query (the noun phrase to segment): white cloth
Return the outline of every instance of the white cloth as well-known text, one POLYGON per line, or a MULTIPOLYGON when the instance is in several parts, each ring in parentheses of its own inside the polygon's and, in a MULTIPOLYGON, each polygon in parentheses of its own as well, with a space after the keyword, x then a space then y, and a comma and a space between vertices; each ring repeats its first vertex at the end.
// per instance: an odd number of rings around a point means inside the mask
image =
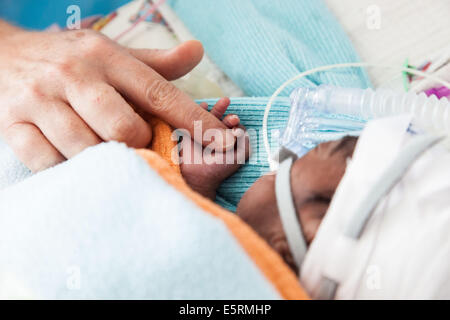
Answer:
POLYGON ((369 123, 359 140, 353 157, 338 188, 328 211, 308 252, 302 269, 301 280, 307 290, 313 297, 317 295, 322 277, 336 281, 338 285, 335 298, 340 299, 398 299, 417 299, 450 298, 450 241, 447 233, 450 228, 450 153, 444 143, 440 143, 426 152, 414 163, 401 180, 383 200, 379 202, 360 239, 354 240, 344 237, 343 232, 349 221, 352 210, 365 195, 371 191, 370 187, 401 150, 411 135, 407 131, 410 117, 405 116, 377 120, 369 123))
POLYGON ((0 190, 19 182, 32 175, 31 171, 17 159, 17 158, 10 147, 0 139, 0 190))

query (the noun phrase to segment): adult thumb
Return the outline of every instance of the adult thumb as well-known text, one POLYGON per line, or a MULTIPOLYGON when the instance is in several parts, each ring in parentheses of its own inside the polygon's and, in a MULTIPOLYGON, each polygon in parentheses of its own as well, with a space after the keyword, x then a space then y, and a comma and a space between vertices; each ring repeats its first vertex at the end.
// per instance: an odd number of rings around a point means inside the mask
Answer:
POLYGON ((191 40, 186 42, 185 42, 172 49, 167 50, 149 49, 128 49, 129 51, 134 57, 143 62, 168 80, 175 80, 185 75, 193 69, 202 59, 204 52, 202 44, 196 40, 191 40))

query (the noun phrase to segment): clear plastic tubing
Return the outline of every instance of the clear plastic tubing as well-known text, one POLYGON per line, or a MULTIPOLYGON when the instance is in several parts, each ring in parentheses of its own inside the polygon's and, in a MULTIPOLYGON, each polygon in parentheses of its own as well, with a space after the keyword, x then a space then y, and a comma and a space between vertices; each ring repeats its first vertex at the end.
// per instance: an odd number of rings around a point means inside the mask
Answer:
POLYGON ((350 115, 365 120, 401 114, 413 114, 413 123, 425 129, 430 129, 434 132, 450 132, 450 101, 446 98, 438 99, 435 95, 428 97, 423 93, 418 94, 413 92, 404 93, 389 89, 368 89, 344 88, 327 85, 322 85, 315 88, 298 88, 292 93, 291 98, 294 103, 297 110, 313 108, 319 111, 338 114, 350 115))

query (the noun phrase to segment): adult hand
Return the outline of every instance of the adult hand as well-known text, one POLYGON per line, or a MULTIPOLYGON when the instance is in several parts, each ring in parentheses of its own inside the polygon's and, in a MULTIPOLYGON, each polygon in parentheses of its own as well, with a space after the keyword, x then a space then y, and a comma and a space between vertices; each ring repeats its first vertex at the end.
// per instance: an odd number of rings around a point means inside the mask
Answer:
POLYGON ((201 120, 203 129, 215 128, 226 129, 223 123, 197 105, 185 94, 168 82, 184 75, 197 65, 203 54, 202 45, 196 41, 189 41, 171 50, 135 50, 124 48, 96 32, 88 30, 81 30, 56 33, 28 32, 12 27, 0 21, 0 135, 12 147, 19 159, 33 171, 39 171, 72 157, 88 147, 109 140, 124 142, 131 147, 146 147, 151 140, 151 131, 148 125, 137 113, 146 112, 158 116, 177 128, 185 128, 193 134, 194 120, 201 120))

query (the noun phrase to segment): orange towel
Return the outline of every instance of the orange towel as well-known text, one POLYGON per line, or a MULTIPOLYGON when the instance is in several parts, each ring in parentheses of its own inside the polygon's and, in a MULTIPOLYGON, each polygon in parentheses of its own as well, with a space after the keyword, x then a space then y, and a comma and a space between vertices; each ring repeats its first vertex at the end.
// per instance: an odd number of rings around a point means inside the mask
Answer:
POLYGON ((153 116, 150 120, 150 124, 152 128, 152 137, 151 149, 169 163, 169 164, 177 173, 181 175, 180 168, 178 164, 178 152, 172 152, 178 143, 172 139, 172 128, 165 122, 153 116), (173 161, 175 159, 176 163, 173 161))

